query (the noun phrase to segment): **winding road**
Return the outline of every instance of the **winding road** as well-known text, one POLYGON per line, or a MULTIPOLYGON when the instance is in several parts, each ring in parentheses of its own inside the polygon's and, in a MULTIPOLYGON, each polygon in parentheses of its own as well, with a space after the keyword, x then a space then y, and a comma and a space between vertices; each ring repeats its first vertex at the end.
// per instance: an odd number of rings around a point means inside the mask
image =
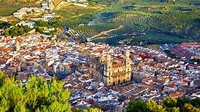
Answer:
POLYGON ((65 38, 70 42, 74 42, 72 43, 76 42, 71 38, 66 36, 65 34, 68 30, 70 28, 65 27, 67 26, 63 26, 61 27, 63 32, 59 35, 61 38, 65 38))

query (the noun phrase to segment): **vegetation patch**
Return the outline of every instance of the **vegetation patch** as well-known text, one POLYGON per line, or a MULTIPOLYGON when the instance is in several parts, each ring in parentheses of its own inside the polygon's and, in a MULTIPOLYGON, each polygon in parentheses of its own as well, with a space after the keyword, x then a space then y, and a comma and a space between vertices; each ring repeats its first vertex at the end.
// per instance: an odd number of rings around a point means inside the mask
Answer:
POLYGON ((162 104, 159 104, 155 101, 154 100, 150 100, 146 102, 142 101, 143 100, 135 101, 131 100, 127 109, 127 112, 199 112, 200 110, 200 98, 190 99, 185 97, 181 98, 177 98, 177 99, 170 97, 165 97, 162 104))
POLYGON ((2 1, 0 1, 0 16, 8 16, 12 15, 12 13, 23 7, 40 6, 38 4, 32 3, 18 3, 12 2, 14 3, 9 3, 2 1))

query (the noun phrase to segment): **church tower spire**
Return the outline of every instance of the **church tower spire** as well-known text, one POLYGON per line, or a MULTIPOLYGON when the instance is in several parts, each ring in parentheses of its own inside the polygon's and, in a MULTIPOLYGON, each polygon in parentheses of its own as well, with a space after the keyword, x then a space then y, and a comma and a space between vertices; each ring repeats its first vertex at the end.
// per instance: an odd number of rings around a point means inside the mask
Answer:
POLYGON ((126 49, 125 52, 125 62, 126 66, 129 66, 131 61, 130 60, 130 55, 129 50, 126 49))
POLYGON ((131 62, 130 55, 130 51, 126 49, 125 52, 125 59, 126 57, 125 62, 125 66, 126 70, 125 68, 126 72, 130 73, 127 75, 131 76, 131 72, 130 74, 131 70, 131 62))
POLYGON ((19 51, 20 49, 20 43, 17 41, 15 45, 16 49, 16 51, 19 51))
POLYGON ((106 68, 108 72, 112 67, 112 59, 110 54, 108 54, 106 58, 106 63, 107 67, 106 65, 107 68, 106 68))

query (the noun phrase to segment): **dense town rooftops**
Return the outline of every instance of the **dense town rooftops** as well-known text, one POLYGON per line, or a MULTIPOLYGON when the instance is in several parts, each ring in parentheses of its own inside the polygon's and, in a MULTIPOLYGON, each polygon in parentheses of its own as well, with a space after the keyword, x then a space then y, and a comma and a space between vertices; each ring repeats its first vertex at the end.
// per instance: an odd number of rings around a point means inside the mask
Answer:
MULTIPOLYGON (((122 107, 127 106, 128 98, 137 100, 138 99, 148 100, 153 99, 160 101, 163 97, 170 96, 174 97, 185 96, 198 97, 199 87, 200 69, 198 64, 192 64, 182 61, 178 61, 169 57, 165 54, 151 49, 137 46, 120 46, 116 47, 110 46, 104 43, 93 43, 71 44, 70 42, 64 41, 48 40, 44 35, 44 39, 40 38, 41 35, 36 34, 26 37, 0 37, 0 68, 4 73, 17 74, 17 79, 26 82, 27 78, 32 74, 45 77, 48 81, 53 75, 65 81, 64 88, 69 88, 72 92, 70 100, 73 106, 96 107, 101 107, 106 109, 107 107, 111 106, 116 110, 119 106, 122 107), (131 65, 132 71, 131 69, 132 81, 116 86, 106 87, 103 82, 99 82, 93 78, 92 74, 89 73, 89 66, 91 57, 98 60, 106 60, 108 53, 111 56, 113 68, 120 68, 125 62, 124 52, 127 48, 130 52, 131 65), (105 102, 113 102, 111 105, 105 102), (16 44, 17 41, 19 45, 16 44)), ((113 76, 117 74, 116 72, 113 76)))

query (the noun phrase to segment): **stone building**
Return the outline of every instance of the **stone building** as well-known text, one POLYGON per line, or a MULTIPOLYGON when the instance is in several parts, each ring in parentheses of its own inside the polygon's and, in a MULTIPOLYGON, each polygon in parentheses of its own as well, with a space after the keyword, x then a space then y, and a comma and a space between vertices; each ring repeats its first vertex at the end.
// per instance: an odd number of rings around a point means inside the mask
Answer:
POLYGON ((103 55, 99 57, 95 57, 90 59, 90 72, 93 76, 93 78, 101 82, 102 80, 106 86, 118 85, 121 84, 131 81, 131 59, 129 57, 129 52, 127 49, 124 54, 125 55, 122 61, 121 59, 120 61, 117 59, 116 59, 109 54, 103 55))
POLYGON ((18 51, 19 51, 21 47, 20 48, 20 43, 17 41, 15 45, 15 50, 18 51))

